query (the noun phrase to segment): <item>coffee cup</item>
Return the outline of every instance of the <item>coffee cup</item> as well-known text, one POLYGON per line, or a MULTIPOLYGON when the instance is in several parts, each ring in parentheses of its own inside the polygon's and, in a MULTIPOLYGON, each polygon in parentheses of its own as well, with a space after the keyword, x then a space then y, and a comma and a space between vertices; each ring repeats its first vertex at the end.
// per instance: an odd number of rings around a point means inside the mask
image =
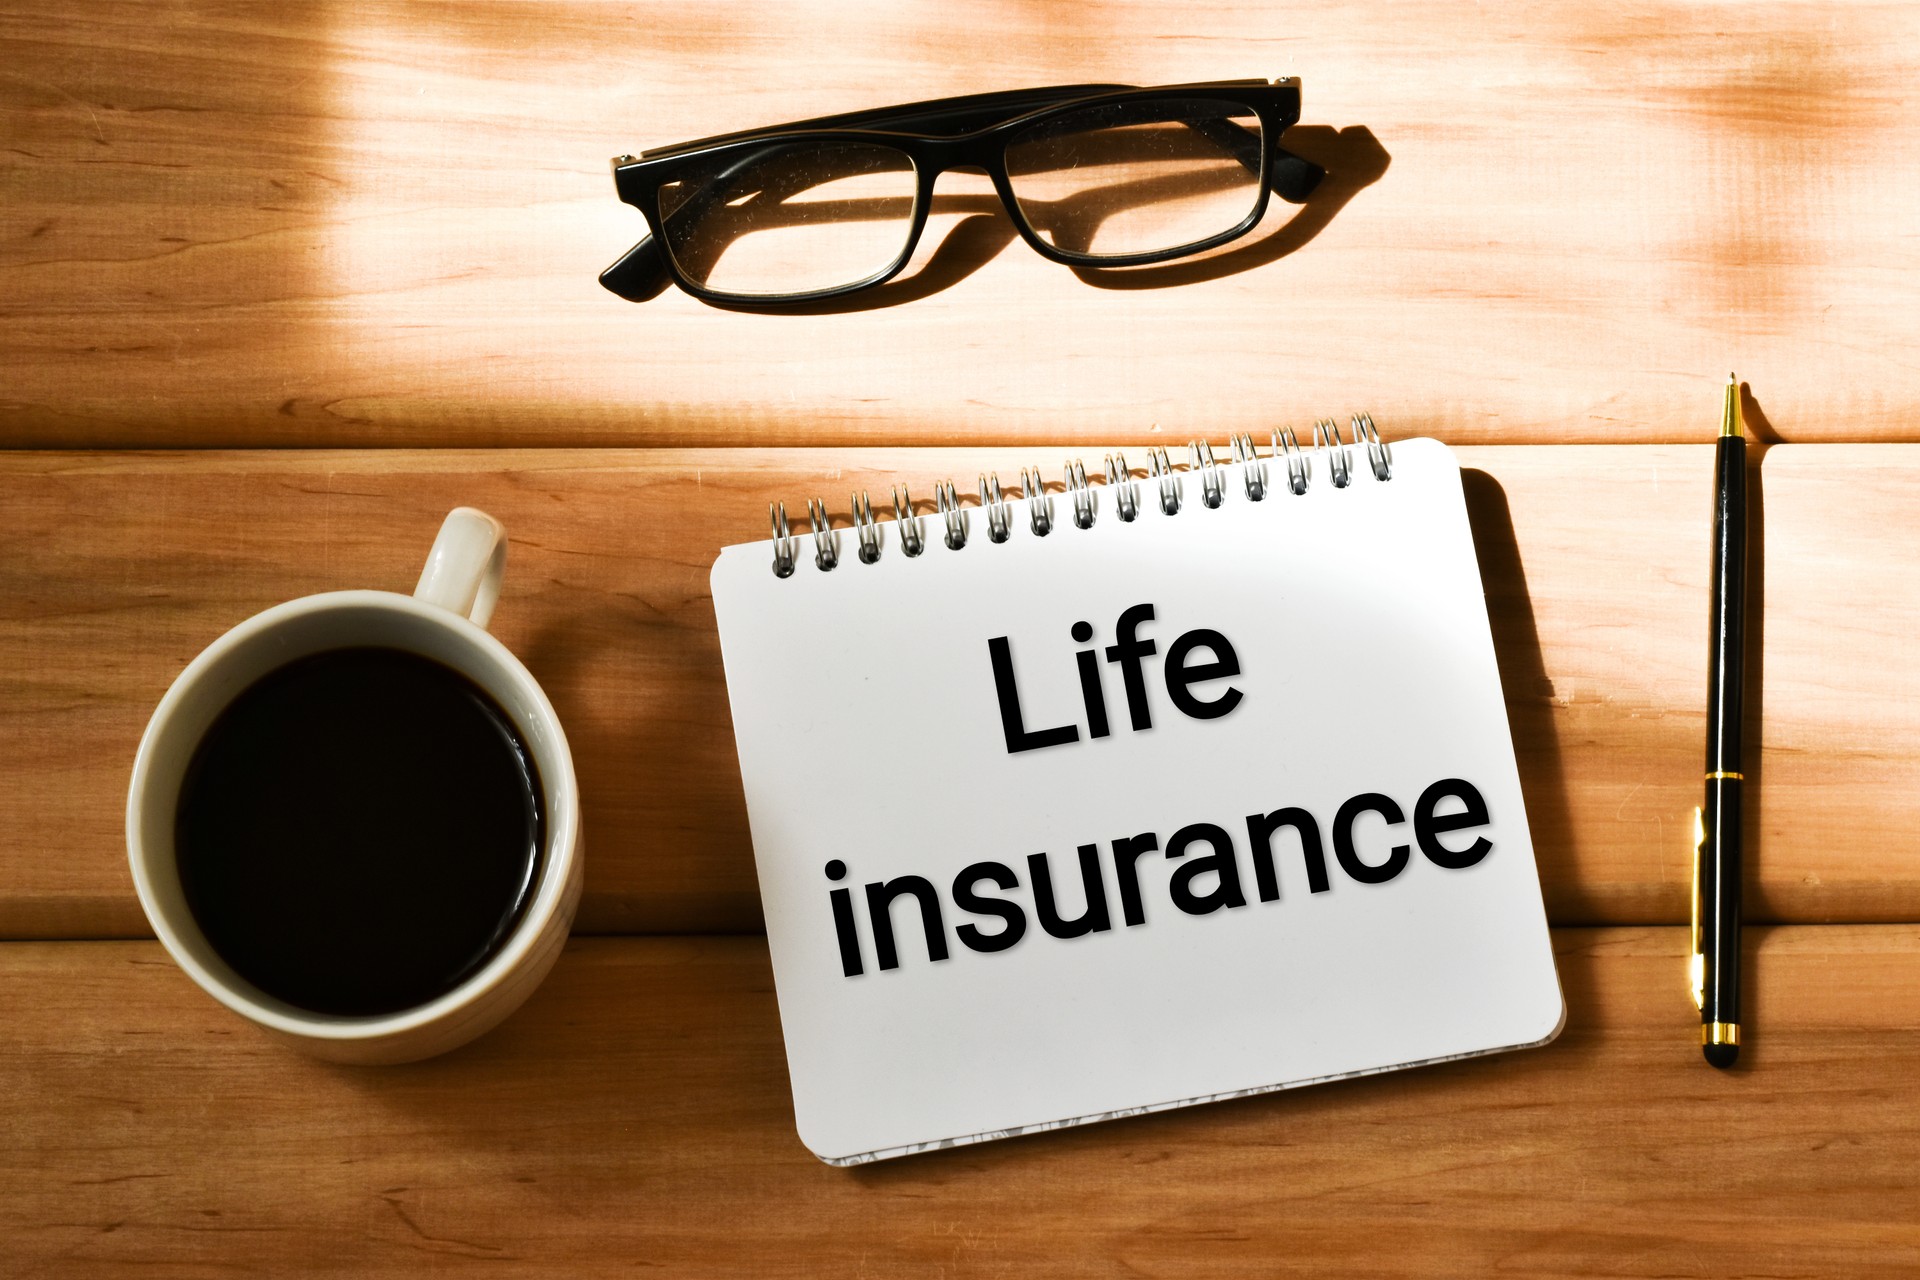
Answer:
POLYGON ((413 595, 357 589, 308 596, 273 607, 233 627, 190 662, 160 700, 137 750, 126 813, 127 850, 138 898, 160 942, 191 979, 224 1005, 321 1059, 366 1063, 414 1061, 457 1047, 499 1024, 529 996, 555 962, 570 930, 582 883, 580 800, 567 739, 547 697, 523 665, 485 628, 498 597, 507 548, 504 527, 482 511, 459 507, 445 518, 413 595), (370 721, 364 740, 342 741, 342 718, 364 713, 370 721))

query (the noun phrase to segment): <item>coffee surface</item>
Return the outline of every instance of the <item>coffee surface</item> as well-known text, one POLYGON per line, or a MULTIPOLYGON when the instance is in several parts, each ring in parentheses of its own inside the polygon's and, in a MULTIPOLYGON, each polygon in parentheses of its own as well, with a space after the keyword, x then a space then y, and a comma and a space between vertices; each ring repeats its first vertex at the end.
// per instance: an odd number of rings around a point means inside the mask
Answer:
POLYGON ((215 721, 196 750, 182 787, 175 834, 179 871, 191 912, 212 946, 239 974, 270 995, 314 1012, 360 1016, 394 1013, 445 994, 480 968, 503 944, 527 906, 544 846, 544 801, 536 764, 503 710, 469 678, 433 660, 391 648, 352 648, 317 654, 276 669, 245 690, 215 721))

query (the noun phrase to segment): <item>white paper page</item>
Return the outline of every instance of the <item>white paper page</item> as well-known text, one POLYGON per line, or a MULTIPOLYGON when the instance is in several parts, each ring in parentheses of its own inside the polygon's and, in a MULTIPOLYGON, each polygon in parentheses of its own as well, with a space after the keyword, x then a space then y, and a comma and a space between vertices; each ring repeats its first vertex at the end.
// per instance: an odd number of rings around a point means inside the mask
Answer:
MULTIPOLYGON (((791 578, 773 575, 771 542, 726 548, 711 577, 801 1138, 821 1158, 841 1161, 1539 1042, 1556 1033, 1563 1010, 1457 463, 1441 443, 1397 442, 1392 479, 1376 481, 1358 449, 1351 486, 1334 489, 1322 454, 1306 494, 1288 493, 1276 465, 1266 500, 1250 502, 1234 466, 1220 507, 1205 508, 1198 476, 1185 475, 1180 513, 1162 514, 1153 481, 1139 484, 1140 516, 1123 523, 1104 488, 1092 529, 1074 527, 1070 497, 1055 495, 1052 533, 1032 535, 1025 500, 1014 501, 1012 536, 994 545, 976 509, 964 549, 945 548, 939 517, 922 518, 927 550, 909 559, 887 521, 878 563, 860 563, 853 531, 840 532, 840 566, 822 573, 803 534, 791 578), (1179 861, 1163 855, 1176 831, 1207 822, 1228 833, 1244 904, 1191 915, 1174 904, 1169 882, 1213 847, 1193 842, 1179 861), (1439 866, 1416 841, 1415 804, 1431 785, 1465 779, 1485 802, 1485 825, 1433 833, 1444 856, 1488 839, 1490 850, 1462 869, 1439 866), (1045 853, 1063 918, 1083 914, 1079 845, 1095 845, 1110 927, 1066 940, 1049 935, 1037 917, 1030 855, 1045 853), (1196 719, 1177 707, 1166 678, 1176 642, 1197 628, 1216 631, 1230 644, 1239 672, 1180 686, 1203 706, 1239 694, 1226 714, 1196 719), (1262 902, 1247 818, 1289 806, 1309 811, 1320 836, 1328 888, 1311 893, 1299 838, 1285 827, 1271 841, 1279 898, 1262 902), (982 861, 1005 865, 1019 884, 975 889, 1021 907, 1026 933, 1007 950, 978 951, 961 941, 960 925, 990 936, 1007 924, 955 904, 955 874, 982 861), (898 967, 881 968, 865 886, 918 875, 935 888, 946 959, 933 962, 915 897, 891 904, 898 967), (1351 823, 1354 857, 1377 867, 1408 845, 1404 869, 1380 884, 1355 879, 1337 858, 1333 831, 1343 802, 1370 792, 1392 798, 1404 822, 1367 810, 1351 823), (989 641, 1004 636, 1025 732, 1075 725, 1077 741, 1010 752, 989 641), (1134 629, 1156 652, 1136 659, 1152 727, 1133 728, 1125 662, 1108 660, 1124 612, 1145 603, 1154 615, 1134 629), (1155 832, 1160 849, 1134 858, 1143 923, 1127 925, 1113 841, 1155 832), (863 972, 847 977, 830 893, 848 888, 863 972), (1109 733, 1095 738, 1075 654, 1092 649, 1109 733)), ((1211 646, 1194 646, 1186 669, 1225 657, 1211 646)), ((1224 886, 1211 871, 1187 886, 1201 897, 1224 886)), ((1466 807, 1457 797, 1435 807, 1441 821, 1466 807)))

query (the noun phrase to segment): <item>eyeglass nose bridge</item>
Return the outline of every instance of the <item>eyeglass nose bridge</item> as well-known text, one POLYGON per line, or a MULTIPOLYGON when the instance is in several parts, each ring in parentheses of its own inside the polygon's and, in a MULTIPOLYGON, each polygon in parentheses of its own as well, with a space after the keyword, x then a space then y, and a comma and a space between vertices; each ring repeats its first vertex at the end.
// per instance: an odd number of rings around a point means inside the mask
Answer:
MULTIPOLYGON (((981 173, 988 178, 1002 206, 1002 210, 1022 240, 1045 256, 1055 256, 1051 246, 1047 245, 1022 213, 1004 162, 1008 139, 1000 132, 949 138, 925 138, 917 140, 914 151, 909 153, 916 168, 919 201, 912 238, 917 243, 931 209, 938 178, 951 171, 981 173)), ((913 252, 910 244, 907 256, 913 252)))
POLYGON ((1006 138, 996 133, 986 133, 947 138, 924 138, 917 141, 916 150, 933 175, 953 169, 977 168, 991 174, 1000 164, 1006 145, 1006 138))
POLYGON ((1006 141, 1003 137, 990 135, 940 139, 921 139, 909 155, 916 169, 923 206, 930 206, 936 184, 941 175, 951 172, 977 172, 988 177, 1009 213, 1018 222, 1010 187, 1006 180, 1004 157, 1006 141))

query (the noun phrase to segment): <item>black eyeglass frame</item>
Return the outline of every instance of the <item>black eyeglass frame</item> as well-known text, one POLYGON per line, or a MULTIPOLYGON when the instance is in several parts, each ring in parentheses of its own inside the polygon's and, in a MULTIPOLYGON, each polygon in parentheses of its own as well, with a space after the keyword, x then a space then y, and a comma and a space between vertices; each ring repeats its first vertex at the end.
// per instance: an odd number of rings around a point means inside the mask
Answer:
POLYGON ((619 199, 641 211, 652 232, 599 275, 600 284, 618 295, 637 302, 656 295, 662 267, 676 286, 702 300, 731 306, 778 305, 834 298, 886 283, 910 261, 926 225, 936 180, 947 169, 972 165, 986 171, 1018 235, 1046 259, 1073 267, 1127 267, 1163 262, 1204 252, 1248 233, 1265 215, 1270 191, 1293 203, 1303 202, 1325 174, 1320 167, 1279 147, 1280 136, 1300 118, 1300 81, 1290 78, 1221 81, 1150 87, 1094 84, 1007 91, 941 99, 812 119, 791 124, 714 136, 612 160, 619 199), (1261 122, 1257 194, 1251 211, 1231 229, 1178 247, 1121 255, 1078 253, 1047 244, 1022 213, 1006 167, 1006 147, 1017 135, 1055 115, 1118 103, 1147 102, 1157 99, 1216 99, 1251 109, 1261 122), (887 266, 861 280, 820 290, 786 294, 746 294, 711 290, 688 276, 668 249, 660 203, 660 187, 730 151, 746 152, 768 142, 864 142, 902 152, 913 166, 916 186, 910 228, 901 252, 887 266))

